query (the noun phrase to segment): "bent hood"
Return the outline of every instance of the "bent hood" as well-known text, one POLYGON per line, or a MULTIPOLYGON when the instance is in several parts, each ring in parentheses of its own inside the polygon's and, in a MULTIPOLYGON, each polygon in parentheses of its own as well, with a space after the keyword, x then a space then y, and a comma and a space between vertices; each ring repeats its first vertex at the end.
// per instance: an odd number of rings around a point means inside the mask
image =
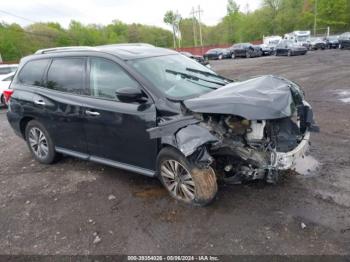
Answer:
POLYGON ((294 85, 293 83, 285 79, 276 76, 268 75, 258 77, 244 81, 231 83, 225 86, 200 96, 196 98, 185 100, 184 104, 186 108, 194 112, 201 113, 230 114, 240 116, 249 120, 260 120, 275 119, 289 117, 293 114, 294 106, 293 94, 291 89, 294 85))

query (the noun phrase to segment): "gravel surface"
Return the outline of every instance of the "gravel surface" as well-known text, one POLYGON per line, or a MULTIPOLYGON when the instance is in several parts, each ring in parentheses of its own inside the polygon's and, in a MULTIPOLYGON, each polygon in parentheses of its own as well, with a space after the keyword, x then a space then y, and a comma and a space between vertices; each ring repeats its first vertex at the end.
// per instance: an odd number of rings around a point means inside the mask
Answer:
POLYGON ((213 69, 229 77, 243 79, 251 76, 265 74, 278 74, 297 82, 305 89, 307 100, 312 104, 321 132, 312 136, 311 156, 301 165, 302 174, 285 174, 277 186, 272 186, 260 182, 241 185, 220 185, 216 201, 210 206, 203 208, 190 207, 172 200, 157 180, 120 170, 67 157, 52 166, 40 165, 33 160, 24 141, 14 134, 7 122, 5 109, 0 110, 0 254, 217 254, 350 254, 350 68, 350 51, 327 50, 310 52, 306 56, 288 57, 269 57, 216 61, 212 62, 213 69))

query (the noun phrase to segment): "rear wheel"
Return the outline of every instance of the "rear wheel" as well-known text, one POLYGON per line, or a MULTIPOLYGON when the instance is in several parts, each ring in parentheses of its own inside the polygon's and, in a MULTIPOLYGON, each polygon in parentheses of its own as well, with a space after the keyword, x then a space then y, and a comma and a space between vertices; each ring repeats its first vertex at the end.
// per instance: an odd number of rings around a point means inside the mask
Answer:
POLYGON ((39 122, 35 120, 31 120, 27 125, 25 131, 25 137, 28 146, 34 158, 39 162, 43 164, 50 164, 54 162, 56 158, 56 154, 53 141, 52 140, 45 127, 39 122))
POLYGON ((292 51, 290 50, 289 49, 287 55, 290 56, 292 56, 292 51))
POLYGON ((233 59, 235 59, 235 54, 233 52, 231 55, 232 60, 233 59))
POLYGON ((246 58, 250 58, 251 56, 250 52, 247 51, 246 54, 246 58))
POLYGON ((6 106, 7 105, 5 99, 4 95, 1 95, 0 100, 1 105, 6 106))
POLYGON ((223 58, 223 55, 219 55, 218 58, 220 60, 224 59, 223 58))
POLYGON ((157 162, 158 174, 160 180, 172 197, 183 202, 195 205, 202 206, 209 204, 214 199, 217 192, 217 188, 216 175, 212 168, 201 168, 189 162, 180 152, 173 148, 167 147, 160 151, 157 162))

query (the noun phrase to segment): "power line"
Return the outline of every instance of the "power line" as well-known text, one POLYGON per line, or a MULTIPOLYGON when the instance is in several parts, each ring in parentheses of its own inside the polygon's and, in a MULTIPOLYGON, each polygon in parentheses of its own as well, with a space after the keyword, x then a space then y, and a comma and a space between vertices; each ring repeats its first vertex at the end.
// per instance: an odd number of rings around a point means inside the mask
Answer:
POLYGON ((17 15, 4 10, 0 10, 0 12, 11 16, 25 20, 33 23, 37 23, 38 22, 33 20, 17 15))
MULTIPOLYGON (((18 30, 11 28, 7 28, 5 29, 10 30, 20 32, 27 34, 46 37, 53 39, 58 37, 56 36, 55 36, 39 33, 18 30)), ((33 23, 40 23, 40 22, 32 20, 28 18, 22 17, 24 16, 19 16, 10 12, 3 10, 0 9, 0 12, 11 16, 15 17, 32 22, 33 23)), ((73 38, 66 33, 68 32, 64 32, 67 37, 71 40, 73 41, 77 41, 77 39, 75 38, 73 38)), ((54 29, 44 24, 41 24, 51 30, 54 29)))

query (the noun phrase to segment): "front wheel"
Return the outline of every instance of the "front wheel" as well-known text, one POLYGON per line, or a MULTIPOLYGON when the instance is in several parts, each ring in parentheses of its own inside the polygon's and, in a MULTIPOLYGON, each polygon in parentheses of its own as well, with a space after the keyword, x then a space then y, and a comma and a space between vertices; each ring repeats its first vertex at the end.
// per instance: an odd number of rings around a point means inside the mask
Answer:
POLYGON ((37 161, 43 164, 52 164, 55 160, 57 155, 55 151, 54 144, 49 134, 44 126, 39 122, 35 120, 31 120, 27 125, 25 131, 25 138, 28 146, 32 154, 37 161))
POLYGON ((213 201, 217 192, 217 188, 216 175, 212 168, 201 168, 190 162, 180 152, 175 149, 168 147, 161 150, 158 157, 157 166, 159 179, 172 197, 180 201, 199 206, 203 206, 208 204, 213 201))
POLYGON ((292 56, 292 51, 290 50, 288 50, 287 56, 290 56, 288 57, 292 56))

